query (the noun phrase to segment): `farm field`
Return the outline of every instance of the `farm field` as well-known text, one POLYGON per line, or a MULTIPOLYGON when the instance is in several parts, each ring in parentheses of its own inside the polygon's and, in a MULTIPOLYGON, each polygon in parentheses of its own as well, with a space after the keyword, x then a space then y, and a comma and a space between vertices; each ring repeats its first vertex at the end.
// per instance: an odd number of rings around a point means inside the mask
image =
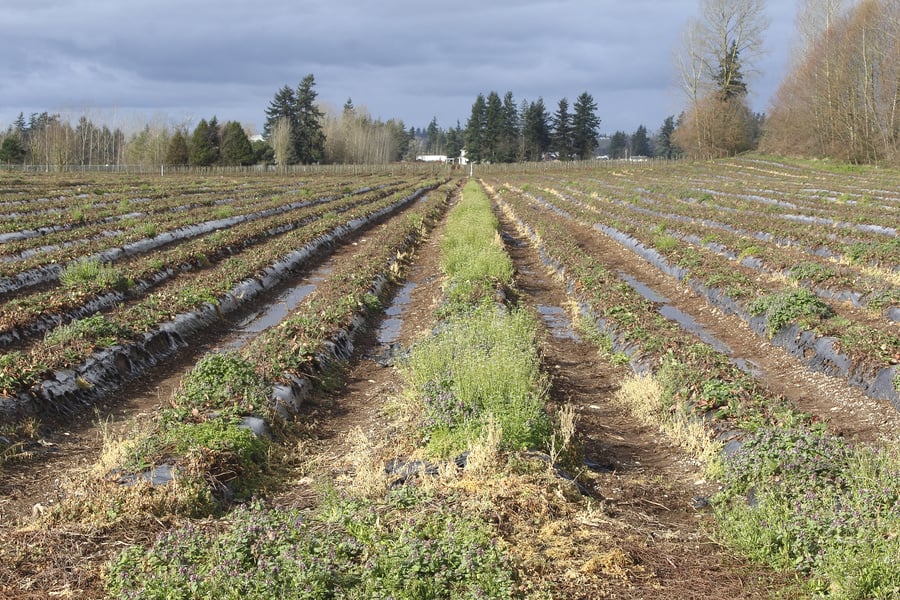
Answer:
POLYGON ((701 163, 607 163, 519 168, 476 166, 472 179, 450 170, 417 174, 125 178, 107 175, 0 175, 0 589, 9 598, 79 597, 640 598, 891 597, 900 592, 900 414, 900 172, 757 157, 701 163))

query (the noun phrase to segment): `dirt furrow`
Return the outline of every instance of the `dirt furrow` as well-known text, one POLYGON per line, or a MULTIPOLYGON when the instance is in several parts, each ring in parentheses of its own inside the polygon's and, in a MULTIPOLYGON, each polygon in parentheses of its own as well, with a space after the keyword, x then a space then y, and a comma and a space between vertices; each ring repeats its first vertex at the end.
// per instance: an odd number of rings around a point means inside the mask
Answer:
MULTIPOLYGON (((577 412, 577 432, 586 463, 594 472, 587 480, 592 481, 596 496, 602 500, 602 517, 592 524, 597 529, 598 555, 622 560, 620 575, 605 578, 602 598, 762 598, 787 584, 777 574, 746 563, 712 540, 708 533, 713 520, 702 499, 715 491, 714 485, 704 480, 699 468, 678 449, 668 444, 658 432, 641 424, 612 400, 621 380, 628 376, 627 368, 614 366, 598 358, 597 351, 570 329, 561 328, 558 321, 544 317, 549 327, 542 343, 543 360, 552 377, 551 400, 558 405, 572 404, 577 412)), ((542 316, 559 313, 546 307, 566 307, 569 301, 562 284, 551 276, 535 250, 516 230, 513 223, 501 216, 501 228, 507 238, 507 248, 517 269, 517 281, 524 303, 542 316)))
POLYGON ((847 384, 845 380, 809 370, 804 363, 781 348, 761 339, 740 317, 725 314, 691 291, 603 233, 573 224, 570 231, 584 251, 601 260, 610 271, 628 274, 668 299, 671 305, 691 317, 704 329, 730 349, 729 356, 748 364, 760 382, 774 394, 784 396, 800 410, 813 414, 830 425, 832 429, 854 439, 869 441, 885 437, 895 437, 900 431, 900 414, 886 401, 880 401, 866 396, 862 391, 847 384))
POLYGON ((316 501, 315 480, 306 474, 310 470, 320 473, 323 468, 331 479, 340 479, 353 472, 354 466, 354 433, 358 431, 368 440, 380 440, 384 443, 390 443, 390 420, 381 412, 385 402, 401 389, 398 374, 392 366, 394 351, 407 348, 430 333, 436 323, 435 310, 442 297, 440 269, 440 243, 443 221, 432 230, 413 256, 406 278, 400 284, 408 291, 407 304, 393 318, 391 340, 382 342, 381 329, 387 319, 372 323, 355 343, 355 350, 342 376, 343 384, 334 391, 314 395, 300 418, 309 423, 311 437, 308 447, 301 449, 305 456, 298 459, 297 471, 283 491, 272 501, 275 505, 294 508, 305 507, 316 501))
POLYGON ((93 413, 77 415, 65 421, 57 419, 34 420, 36 432, 34 441, 19 451, 20 455, 4 464, 0 485, 0 527, 16 524, 44 510, 60 499, 67 480, 78 480, 100 457, 106 438, 121 437, 149 422, 179 386, 182 378, 204 354, 222 349, 233 348, 232 337, 240 337, 240 343, 247 343, 249 335, 240 331, 242 325, 264 311, 286 291, 315 284, 315 272, 326 262, 336 264, 363 250, 367 241, 367 233, 386 219, 379 220, 317 255, 290 279, 272 288, 263 299, 224 317, 219 326, 193 337, 190 344, 140 378, 127 383, 114 394, 99 401, 93 413))

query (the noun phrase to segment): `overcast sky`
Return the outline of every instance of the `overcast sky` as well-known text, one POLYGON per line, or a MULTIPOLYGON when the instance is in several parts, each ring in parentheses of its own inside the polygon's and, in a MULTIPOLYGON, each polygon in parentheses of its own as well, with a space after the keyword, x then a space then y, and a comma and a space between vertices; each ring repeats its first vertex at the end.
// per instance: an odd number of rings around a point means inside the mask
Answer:
MULTIPOLYGON (((444 129, 466 121, 477 93, 512 91, 517 103, 542 97, 551 114, 562 97, 573 101, 584 90, 596 99, 602 132, 633 131, 640 123, 655 132, 667 115, 679 112, 683 103, 674 88, 673 50, 687 21, 697 15, 698 0, 317 0, 0 0, 0 128, 5 129, 20 112, 58 112, 66 116, 88 115, 94 120, 129 129, 147 121, 194 125, 203 117, 239 121, 261 131, 266 106, 282 85, 296 86, 306 74, 314 74, 320 102, 339 108, 348 97, 379 119, 401 118, 407 126, 425 127, 434 116, 444 129)), ((764 111, 785 72, 796 7, 792 0, 770 0, 766 55, 758 66, 761 75, 751 80, 751 105, 764 111)))

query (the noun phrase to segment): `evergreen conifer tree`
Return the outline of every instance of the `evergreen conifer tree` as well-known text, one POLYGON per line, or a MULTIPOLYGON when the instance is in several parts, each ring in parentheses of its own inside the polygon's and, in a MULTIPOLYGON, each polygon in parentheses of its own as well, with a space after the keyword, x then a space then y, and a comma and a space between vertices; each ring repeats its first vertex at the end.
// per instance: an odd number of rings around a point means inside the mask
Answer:
POLYGON ((500 161, 509 163, 515 161, 517 156, 519 135, 519 118, 518 109, 511 91, 507 91, 503 99, 502 110, 503 124, 499 151, 498 153, 500 161))
POLYGON ((166 154, 165 163, 170 166, 187 165, 190 161, 187 137, 181 129, 176 129, 169 141, 166 154))
POLYGON ((210 138, 210 125, 205 119, 201 119, 191 136, 191 142, 189 148, 189 161, 192 166, 208 166, 215 163, 217 156, 216 148, 211 145, 210 138))
POLYGON ((616 131, 611 138, 610 143, 610 158, 617 159, 626 158, 628 147, 628 137, 626 133, 622 131, 616 131))
POLYGON ((14 133, 3 138, 2 144, 0 144, 0 162, 5 163, 19 163, 26 157, 26 151, 17 134, 14 133))
POLYGON ((650 144, 646 127, 642 125, 640 125, 631 137, 631 156, 651 156, 650 144))
POLYGON ((248 137, 239 123, 235 121, 230 121, 225 124, 223 130, 220 157, 220 163, 228 166, 248 165, 254 163, 254 152, 248 137))
POLYGON ((592 96, 584 91, 576 100, 573 107, 572 128, 572 147, 577 157, 584 160, 592 157, 597 144, 597 138, 600 120, 596 115, 597 106, 592 96))
POLYGON ((673 158, 675 154, 675 147, 672 140, 672 135, 675 130, 675 123, 674 116, 670 116, 665 119, 659 131, 657 138, 657 144, 656 155, 663 158, 673 158))
POLYGON ((485 140, 486 104, 485 98, 483 94, 479 93, 472 107, 470 116, 466 126, 465 137, 465 145, 466 155, 469 161, 476 163, 481 162, 486 159, 485 152, 485 140))
POLYGON ((485 110, 483 149, 484 158, 491 163, 501 162, 502 158, 502 153, 501 148, 504 135, 504 116, 502 102, 497 92, 492 91, 487 96, 485 110))
POLYGON ((523 132, 525 160, 534 161, 541 161, 544 153, 550 148, 550 137, 549 116, 543 101, 540 97, 535 101, 529 104, 524 119, 524 128, 523 132))
POLYGON ((266 117, 263 133, 264 138, 269 140, 276 126, 282 118, 286 118, 293 128, 297 124, 296 106, 296 97, 293 89, 289 86, 285 85, 276 94, 265 111, 266 117))
POLYGON ((571 160, 574 148, 573 139, 573 134, 572 117, 569 112, 569 105, 566 97, 559 100, 557 109, 552 118, 551 148, 557 153, 557 157, 561 160, 571 160))
POLYGON ((303 164, 312 164, 321 161, 324 156, 325 138, 322 122, 324 114, 316 105, 316 99, 318 94, 314 89, 315 82, 313 74, 309 74, 300 81, 296 96, 296 126, 293 131, 294 139, 294 151, 299 162, 303 164))

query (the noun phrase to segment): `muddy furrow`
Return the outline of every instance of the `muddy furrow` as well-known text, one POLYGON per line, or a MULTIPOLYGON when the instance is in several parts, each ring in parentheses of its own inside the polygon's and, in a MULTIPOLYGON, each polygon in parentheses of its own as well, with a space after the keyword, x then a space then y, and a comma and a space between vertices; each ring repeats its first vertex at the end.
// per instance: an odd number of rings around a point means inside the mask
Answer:
POLYGON ((737 365, 751 374, 775 395, 783 396, 794 404, 799 410, 813 414, 831 425, 833 429, 860 440, 871 440, 900 433, 900 415, 889 402, 869 398, 858 388, 850 386, 846 379, 834 377, 809 370, 803 361, 759 336, 738 316, 724 313, 697 294, 599 230, 586 227, 557 214, 555 218, 562 219, 582 250, 595 258, 650 300, 659 304, 660 311, 667 319, 674 320, 701 340, 730 356, 737 365))
MULTIPOLYGON (((127 243, 123 245, 100 250, 91 255, 78 258, 77 261, 97 261, 103 263, 110 263, 131 257, 149 253, 175 244, 224 229, 305 208, 316 206, 334 200, 333 195, 310 200, 304 200, 252 212, 221 218, 208 220, 162 232, 150 237, 127 243)), ((56 282, 65 268, 66 264, 51 264, 30 269, 0 279, 0 294, 10 294, 37 285, 56 282)), ((357 190, 354 194, 364 193, 367 189, 357 190)))
POLYGON ((595 348, 580 339, 566 315, 570 301, 563 284, 551 276, 535 248, 510 219, 498 210, 506 245, 516 267, 520 300, 543 319, 547 331, 541 346, 545 368, 552 378, 551 399, 558 407, 570 403, 578 414, 578 438, 582 446, 586 467, 594 471, 595 492, 602 501, 606 522, 600 526, 612 541, 612 550, 598 545, 597 553, 620 551, 641 566, 644 577, 609 583, 608 598, 739 598, 763 598, 772 587, 778 587, 778 575, 735 558, 706 534, 712 522, 711 512, 695 509, 699 498, 712 494, 715 487, 705 481, 696 465, 668 443, 657 432, 646 427, 613 402, 613 395, 629 370, 601 360, 595 348), (745 586, 748 575, 755 580, 754 590, 745 586))
POLYGON ((268 295, 297 269, 303 267, 311 257, 318 255, 337 242, 366 230, 383 219, 411 205, 427 191, 421 190, 364 218, 357 218, 282 258, 256 277, 240 282, 214 305, 208 302, 200 309, 179 315, 150 332, 145 333, 141 340, 109 348, 96 353, 91 359, 74 369, 57 372, 52 379, 45 380, 38 385, 35 392, 25 391, 12 398, 2 398, 0 409, 7 421, 21 419, 28 415, 51 418, 74 413, 89 407, 99 399, 114 392, 126 382, 136 378, 165 361, 196 336, 220 322, 222 318, 268 295))
MULTIPOLYGON (((300 215, 292 216, 288 213, 261 221, 260 225, 271 224, 267 229, 254 228, 234 243, 222 242, 209 249, 196 250, 206 258, 203 263, 184 262, 185 250, 191 242, 179 240, 184 243, 167 251, 159 247, 153 254, 128 261, 120 267, 133 275, 133 285, 126 291, 108 290, 76 302, 61 302, 57 300, 47 300, 53 293, 21 297, 21 302, 26 304, 32 301, 37 305, 59 307, 58 310, 47 309, 36 315, 27 315, 28 321, 9 319, 0 330, 0 345, 13 349, 23 349, 24 343, 60 325, 139 300, 156 288, 174 279, 188 277, 196 270, 259 246, 313 222, 326 212, 339 214, 377 202, 379 198, 365 198, 353 203, 338 202, 337 205, 319 206, 330 199, 313 200, 300 215), (156 260, 165 265, 160 270, 152 266, 151 260, 156 260), (148 275, 138 276, 134 273, 148 273, 147 264, 151 266, 148 275)), ((242 227, 253 227, 252 221, 234 226, 229 233, 240 231, 242 227)), ((56 291, 56 298, 66 298, 65 292, 56 291)))

